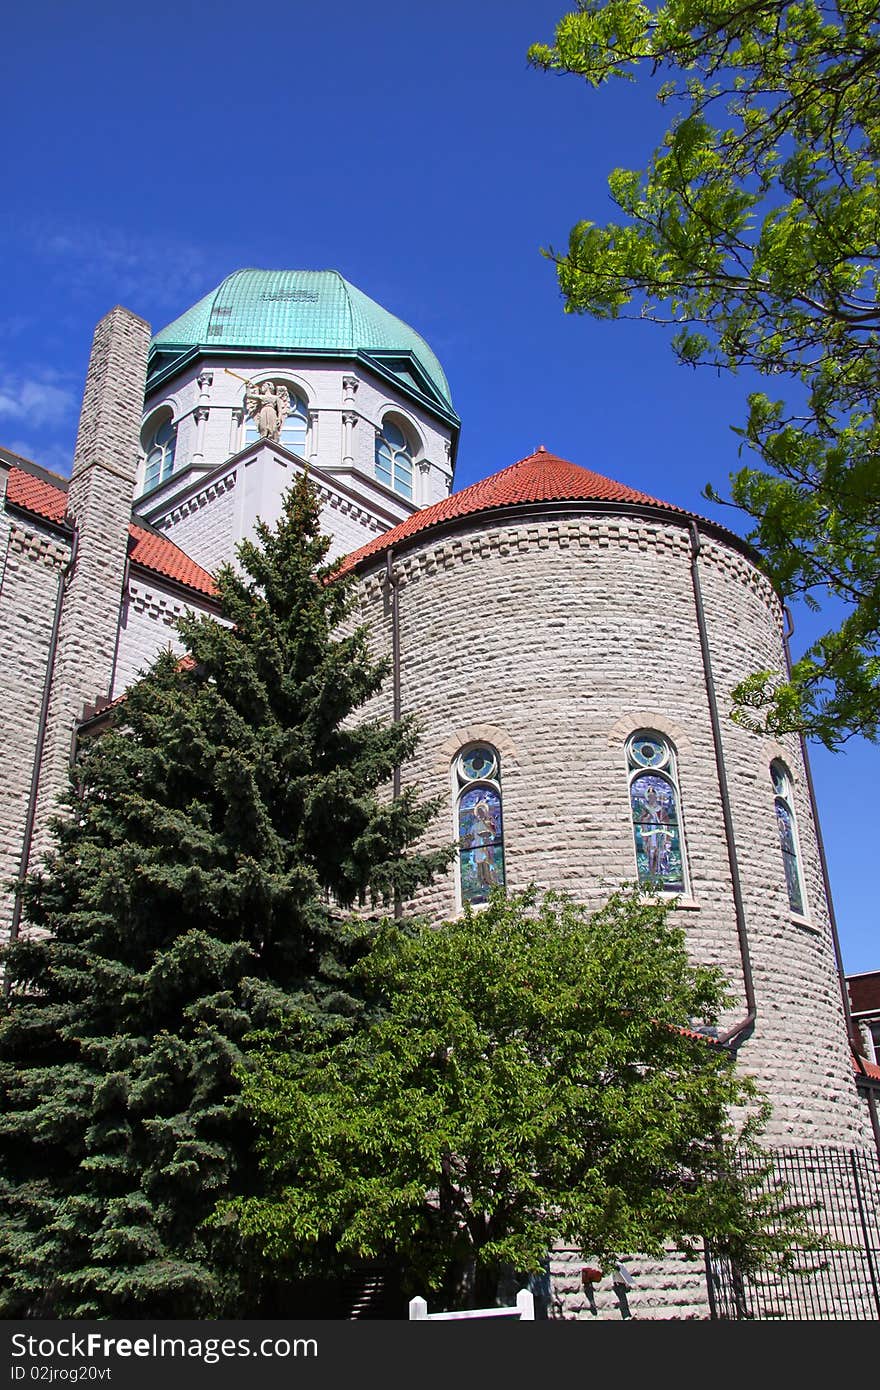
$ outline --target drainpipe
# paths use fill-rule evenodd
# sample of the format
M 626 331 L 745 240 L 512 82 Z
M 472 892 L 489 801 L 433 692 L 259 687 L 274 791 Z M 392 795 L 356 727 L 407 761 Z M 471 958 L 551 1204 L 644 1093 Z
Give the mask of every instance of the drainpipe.
M 79 536 L 78 530 L 74 529 L 70 556 L 60 575 L 49 645 L 45 678 L 40 711 L 30 785 L 18 878 L 15 889 L 10 927 L 10 943 L 18 938 L 22 911 L 22 881 L 26 875 L 30 859 L 37 805 L 41 767 L 47 729 L 49 707 L 64 597 L 68 588 L 77 556 Z M 3 993 L 8 996 L 11 987 L 7 971 L 4 976 Z
M 748 1012 L 742 1019 L 718 1038 L 720 1044 L 737 1047 L 752 1030 L 757 1013 L 740 873 L 739 869 L 720 723 L 698 564 L 701 542 L 696 522 L 689 521 L 691 543 L 691 575 L 715 757 L 734 903 L 745 996 Z
M 866 1075 L 864 1063 L 855 1044 L 854 1027 L 831 889 L 829 869 L 819 817 L 815 790 L 806 742 L 802 733 L 798 735 L 818 852 L 822 879 L 828 914 L 848 1042 L 854 1060 L 861 1074 Z M 792 665 L 790 649 L 790 639 L 794 631 L 794 625 L 791 613 L 786 606 L 785 611 L 787 624 L 783 639 L 787 673 L 790 677 Z M 868 1104 L 875 1144 L 880 1155 L 880 1126 L 874 1094 L 868 1091 Z
M 401 717 L 400 625 L 398 579 L 393 570 L 393 546 L 386 552 L 386 580 L 390 594 L 392 638 L 392 717 L 396 723 Z M 401 794 L 401 769 L 399 763 L 394 766 L 392 777 L 392 791 L 395 801 Z M 402 903 L 399 895 L 396 891 L 394 899 L 394 916 L 399 919 L 402 915 Z

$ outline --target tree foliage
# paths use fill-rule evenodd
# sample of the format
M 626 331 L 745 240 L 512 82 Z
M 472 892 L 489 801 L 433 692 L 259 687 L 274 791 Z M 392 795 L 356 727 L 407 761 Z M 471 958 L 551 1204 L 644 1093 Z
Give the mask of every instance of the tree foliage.
M 24 890 L 29 931 L 5 955 L 11 991 L 0 1025 L 0 1309 L 7 1316 L 246 1316 L 271 1310 L 273 1276 L 247 1268 L 232 1232 L 203 1225 L 219 1199 L 259 1190 L 253 1126 L 241 1105 L 242 1038 L 269 1020 L 299 1009 L 319 1027 L 358 1011 L 347 973 L 366 929 L 348 909 L 411 894 L 449 855 L 410 852 L 434 811 L 410 790 L 394 801 L 386 792 L 394 767 L 411 754 L 417 734 L 410 724 L 353 717 L 379 688 L 385 669 L 369 656 L 365 631 L 350 623 L 350 592 L 325 564 L 328 542 L 319 532 L 317 497 L 304 479 L 289 492 L 278 528 L 259 527 L 259 543 L 240 547 L 241 574 L 224 567 L 218 580 L 225 623 L 191 617 L 179 624 L 190 661 L 164 656 L 117 708 L 112 729 L 86 746 L 74 771 L 68 814 L 55 824 L 56 846 L 45 871 L 31 877 Z
M 695 1017 L 712 1021 L 726 1000 L 719 972 L 689 964 L 682 931 L 672 925 L 665 907 L 633 893 L 620 894 L 594 915 L 560 895 L 496 894 L 487 909 L 413 936 L 389 925 L 358 969 L 376 1013 L 369 1025 L 327 1042 L 306 1039 L 299 1024 L 262 1038 L 258 1060 L 245 1076 L 245 1101 L 264 1134 L 262 1158 L 271 1191 L 235 1205 L 242 1232 L 271 1261 L 312 1250 L 316 1264 L 365 1258 L 401 1261 L 411 1290 L 439 1289 L 446 1305 L 492 1303 L 501 1270 L 537 1271 L 553 1241 L 561 1240 L 610 1268 L 623 1252 L 660 1253 L 668 1240 L 690 1250 L 703 1234 L 747 1265 L 782 1253 L 789 1237 L 784 1216 L 771 1234 L 757 1189 L 731 1177 L 731 1151 L 753 1145 L 763 1114 L 756 1090 L 721 1046 L 685 1030 Z M 730 1107 L 747 1107 L 752 1115 L 736 1139 Z
M 742 721 L 778 731 L 798 728 L 835 748 L 855 732 L 876 740 L 880 715 L 880 548 L 877 531 L 880 514 L 880 357 L 878 285 L 880 117 L 880 20 L 874 0 L 672 0 L 651 9 L 639 0 L 584 0 L 558 24 L 554 46 L 534 45 L 529 59 L 546 70 L 580 75 L 594 88 L 614 78 L 661 78 L 657 97 L 674 108 L 668 132 L 643 171 L 616 169 L 608 182 L 622 219 L 602 227 L 586 220 L 572 229 L 568 253 L 555 258 L 567 310 L 609 319 L 630 315 L 675 325 L 674 347 L 682 362 L 756 371 L 774 384 L 750 395 L 741 439 L 762 461 L 732 474 L 732 499 L 755 523 L 750 534 L 783 594 L 803 597 L 812 607 L 829 597 L 844 604 L 844 617 L 814 643 L 785 680 L 782 673 L 762 672 L 737 691 Z M 775 395 L 781 380 L 788 380 L 788 403 Z

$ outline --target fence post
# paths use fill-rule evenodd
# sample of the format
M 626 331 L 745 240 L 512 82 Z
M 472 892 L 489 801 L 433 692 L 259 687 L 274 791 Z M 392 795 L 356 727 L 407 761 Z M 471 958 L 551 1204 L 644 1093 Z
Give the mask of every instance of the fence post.
M 410 1299 L 409 1308 L 409 1320 L 420 1320 L 428 1318 L 427 1303 L 425 1299 L 419 1296 Z
M 520 1320 L 535 1320 L 534 1307 L 534 1298 L 532 1292 L 528 1289 L 523 1289 L 518 1292 L 516 1299 L 516 1306 L 519 1311 L 519 1316 Z

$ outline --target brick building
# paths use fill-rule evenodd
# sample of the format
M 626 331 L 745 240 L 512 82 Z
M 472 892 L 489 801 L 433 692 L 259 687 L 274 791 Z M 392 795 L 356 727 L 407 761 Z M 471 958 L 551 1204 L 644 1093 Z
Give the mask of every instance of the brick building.
M 271 524 L 291 478 L 306 467 L 319 490 L 327 534 L 358 576 L 361 613 L 394 668 L 380 699 L 387 712 L 417 713 L 424 733 L 416 757 L 401 774 L 447 802 L 437 841 L 460 840 L 459 861 L 417 901 L 440 919 L 484 898 L 493 883 L 554 885 L 596 905 L 620 882 L 649 879 L 674 898 L 695 957 L 723 967 L 737 997 L 720 1033 L 772 1100 L 771 1144 L 869 1152 L 876 1142 L 880 1067 L 852 1059 L 837 941 L 809 771 L 799 739 L 769 740 L 736 727 L 728 718 L 729 692 L 751 670 L 785 667 L 783 607 L 746 544 L 724 528 L 540 449 L 462 492 L 451 491 L 459 426 L 441 366 L 423 338 L 334 273 L 245 271 L 237 272 L 153 339 L 144 321 L 116 307 L 97 328 L 70 481 L 0 449 L 0 619 L 4 686 L 8 693 L 6 776 L 0 794 L 3 881 L 38 861 L 78 729 L 102 703 L 116 699 L 163 647 L 175 644 L 174 620 L 184 609 L 216 613 L 212 573 L 261 518 Z M 707 1310 L 705 1278 L 675 1263 L 642 1268 L 630 1301 L 645 1316 L 703 1316 Z M 562 1316 L 588 1316 L 574 1252 L 556 1252 L 553 1289 Z M 5 894 L 0 927 L 9 934 L 25 929 L 14 893 Z

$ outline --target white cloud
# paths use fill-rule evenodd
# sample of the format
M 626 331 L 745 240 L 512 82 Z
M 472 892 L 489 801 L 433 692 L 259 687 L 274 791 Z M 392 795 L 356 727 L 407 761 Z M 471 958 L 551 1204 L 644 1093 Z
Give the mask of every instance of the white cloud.
M 72 387 L 58 384 L 60 378 L 57 372 L 42 372 L 26 375 L 0 370 L 0 417 L 27 422 L 34 428 L 42 430 L 54 430 L 69 423 L 74 416 L 78 405 L 78 395 Z
M 88 225 L 70 226 L 62 234 L 44 223 L 31 226 L 30 245 L 45 260 L 59 267 L 67 290 L 93 291 L 96 287 L 104 291 L 111 284 L 117 302 L 149 303 L 154 306 L 169 305 L 178 308 L 202 294 L 228 271 L 228 258 L 220 258 L 224 268 L 215 276 L 204 246 L 159 235 L 133 235 L 116 229 Z

